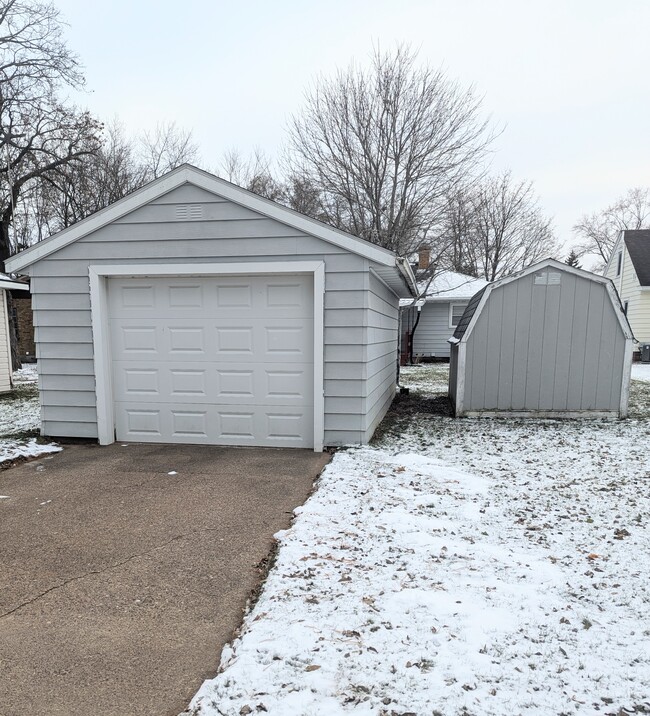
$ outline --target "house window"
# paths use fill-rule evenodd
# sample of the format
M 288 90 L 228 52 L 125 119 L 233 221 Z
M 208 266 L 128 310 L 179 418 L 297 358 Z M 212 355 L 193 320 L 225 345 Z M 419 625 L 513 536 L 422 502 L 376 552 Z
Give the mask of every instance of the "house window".
M 617 258 L 617 263 L 616 276 L 618 276 L 621 274 L 622 264 L 622 252 L 619 252 Z
M 455 328 L 458 324 L 465 310 L 467 304 L 450 304 L 449 328 Z
M 625 315 L 627 316 L 628 312 L 628 301 L 625 301 L 623 304 L 623 310 Z

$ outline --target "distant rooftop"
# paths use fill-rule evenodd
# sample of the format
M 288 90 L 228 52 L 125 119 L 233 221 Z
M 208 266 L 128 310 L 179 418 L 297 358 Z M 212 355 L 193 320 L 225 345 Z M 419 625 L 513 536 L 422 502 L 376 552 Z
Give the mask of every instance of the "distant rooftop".
M 485 287 L 488 283 L 486 280 L 451 271 L 444 271 L 437 275 L 428 287 L 426 282 L 418 284 L 418 288 L 421 293 L 426 290 L 426 299 L 429 301 L 448 300 L 469 300 L 472 296 Z

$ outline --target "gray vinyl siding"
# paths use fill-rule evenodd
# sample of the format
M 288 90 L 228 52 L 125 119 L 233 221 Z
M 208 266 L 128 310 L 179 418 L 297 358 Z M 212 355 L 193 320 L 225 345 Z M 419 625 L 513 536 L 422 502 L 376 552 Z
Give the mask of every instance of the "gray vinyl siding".
M 364 435 L 363 442 L 367 442 L 388 409 L 395 395 L 397 371 L 398 347 L 399 299 L 374 273 L 369 272 L 369 283 L 367 320 L 369 339 L 366 347 L 367 355 L 367 375 L 365 383 Z
M 546 411 L 551 412 L 582 411 L 619 412 L 624 364 L 625 338 L 605 285 L 587 278 L 562 272 L 560 285 L 535 285 L 534 273 L 493 289 L 467 338 L 463 411 Z M 455 383 L 451 391 L 454 399 L 456 387 Z
M 414 335 L 414 355 L 446 358 L 450 357 L 450 345 L 447 340 L 454 334 L 454 328 L 449 327 L 450 317 L 450 304 L 466 306 L 468 301 L 458 301 L 449 302 L 445 301 L 425 303 L 421 311 L 420 320 Z
M 325 420 L 325 445 L 365 442 L 390 402 L 395 382 L 386 366 L 395 363 L 396 350 L 398 298 L 369 272 L 372 264 L 366 259 L 188 184 L 57 251 L 29 267 L 33 297 L 35 335 L 42 399 L 42 433 L 50 436 L 97 438 L 94 369 L 88 271 L 89 264 L 197 263 L 221 262 L 274 262 L 292 260 L 323 260 L 325 264 L 324 366 Z M 176 221 L 176 204 L 201 205 L 203 219 L 195 221 Z

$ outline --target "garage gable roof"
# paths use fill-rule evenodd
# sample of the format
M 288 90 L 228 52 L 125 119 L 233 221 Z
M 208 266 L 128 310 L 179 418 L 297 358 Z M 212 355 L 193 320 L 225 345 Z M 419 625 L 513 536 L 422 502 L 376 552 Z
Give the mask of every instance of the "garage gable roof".
M 382 266 L 392 267 L 398 271 L 411 291 L 415 293 L 415 280 L 409 267 L 392 252 L 292 210 L 188 164 L 184 164 L 107 207 L 10 258 L 5 263 L 8 271 L 16 272 L 38 261 L 184 184 L 192 184 L 245 207 L 368 259 Z
M 553 268 L 558 271 L 572 274 L 604 285 L 610 298 L 619 324 L 626 339 L 634 339 L 633 334 L 617 293 L 611 279 L 566 264 L 553 259 L 549 258 L 528 267 L 517 273 L 490 283 L 481 291 L 475 295 L 468 305 L 458 325 L 453 337 L 454 342 L 466 341 L 473 329 L 492 291 L 497 288 L 548 268 Z

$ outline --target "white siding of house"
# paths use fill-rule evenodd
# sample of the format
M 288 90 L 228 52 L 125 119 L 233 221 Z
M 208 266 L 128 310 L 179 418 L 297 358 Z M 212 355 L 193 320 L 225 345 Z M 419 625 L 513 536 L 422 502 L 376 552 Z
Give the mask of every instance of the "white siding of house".
M 450 302 L 443 301 L 441 302 L 428 302 L 422 307 L 420 319 L 414 337 L 414 356 L 439 357 L 446 358 L 450 357 L 450 345 L 447 340 L 454 334 L 454 328 L 450 326 Z M 466 306 L 468 301 L 453 301 L 453 304 Z
M 42 433 L 47 435 L 96 438 L 97 424 L 88 271 L 89 264 L 196 263 L 198 273 L 203 262 L 274 262 L 292 260 L 323 260 L 325 264 L 324 371 L 325 445 L 364 442 L 388 401 L 388 342 L 396 339 L 398 298 L 369 274 L 370 261 L 189 184 L 173 190 L 166 195 L 29 266 L 33 299 L 35 331 L 42 397 Z M 176 207 L 180 205 L 200 206 L 201 220 L 176 221 Z
M 11 373 L 11 356 L 9 335 L 6 291 L 0 288 L 0 393 L 4 393 L 12 390 Z
M 635 338 L 640 343 L 650 343 L 650 290 L 641 287 L 628 252 L 623 242 L 620 238 L 615 247 L 611 260 L 606 268 L 605 275 L 613 281 L 623 305 L 628 304 L 627 313 L 628 320 Z M 617 277 L 616 273 L 618 261 L 617 257 L 622 248 L 623 254 L 621 272 Z

